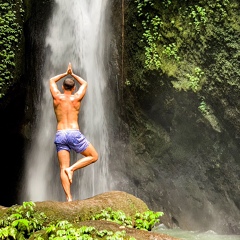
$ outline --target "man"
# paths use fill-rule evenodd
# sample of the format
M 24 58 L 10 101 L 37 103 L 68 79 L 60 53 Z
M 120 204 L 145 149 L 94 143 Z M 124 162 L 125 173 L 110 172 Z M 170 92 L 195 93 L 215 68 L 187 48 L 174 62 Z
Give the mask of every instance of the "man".
M 87 87 L 87 82 L 80 77 L 73 73 L 71 63 L 69 63 L 66 73 L 63 73 L 51 78 L 50 81 L 50 91 L 52 95 L 54 109 L 57 121 L 57 131 L 54 142 L 56 146 L 59 161 L 60 169 L 60 177 L 63 188 L 65 192 L 67 201 L 72 201 L 72 197 L 70 189 L 70 186 L 72 182 L 73 174 L 76 170 L 84 167 L 97 161 L 98 159 L 98 154 L 95 149 L 92 145 L 85 137 L 80 131 L 78 120 L 79 110 L 80 112 L 81 101 L 85 95 Z M 81 153 L 84 157 L 78 160 L 77 162 L 70 166 L 70 151 L 71 149 L 78 153 Z M 63 93 L 60 92 L 58 88 L 56 83 L 68 75 L 72 76 L 74 79 L 70 78 L 66 78 L 63 82 L 62 89 L 63 89 Z M 73 93 L 76 88 L 74 78 L 80 85 L 78 90 L 74 95 Z

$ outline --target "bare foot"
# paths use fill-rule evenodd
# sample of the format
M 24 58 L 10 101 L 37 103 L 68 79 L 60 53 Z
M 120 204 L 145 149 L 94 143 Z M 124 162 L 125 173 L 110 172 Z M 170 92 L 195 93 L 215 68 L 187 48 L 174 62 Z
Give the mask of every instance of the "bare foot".
M 67 198 L 67 202 L 71 202 L 72 200 L 72 198 Z
M 64 170 L 68 177 L 70 183 L 72 183 L 73 171 L 71 171 L 71 170 L 67 168 Z

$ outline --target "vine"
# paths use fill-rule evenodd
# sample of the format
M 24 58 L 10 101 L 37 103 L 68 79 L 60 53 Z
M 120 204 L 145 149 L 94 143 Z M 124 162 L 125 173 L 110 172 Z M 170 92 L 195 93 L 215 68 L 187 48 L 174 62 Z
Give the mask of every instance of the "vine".
M 0 98 L 4 97 L 4 89 L 7 89 L 14 77 L 13 73 L 15 68 L 16 56 L 17 51 L 19 51 L 19 45 L 23 30 L 22 26 L 24 9 L 23 11 L 23 4 L 22 0 L 12 1 L 14 0 L 9 0 L 4 3 L 0 3 L 0 10 L 1 14 L 0 19 Z
M 189 16 L 188 17 L 190 21 L 189 22 L 190 25 L 193 24 L 197 33 L 199 33 L 201 29 L 201 26 L 205 26 L 207 22 L 208 18 L 207 19 L 207 14 L 205 8 L 202 7 L 198 5 L 193 5 L 195 6 L 191 6 L 186 10 L 189 12 Z
M 154 3 L 150 0 L 143 0 L 145 1 L 138 0 L 134 0 L 137 4 L 138 15 L 139 17 L 143 17 L 142 22 L 143 29 L 144 29 L 142 41 L 146 43 L 145 48 L 145 67 L 152 70 L 156 69 L 160 69 L 161 65 L 161 59 L 158 47 L 158 43 L 161 38 L 160 30 L 161 28 L 162 22 L 158 14 L 153 15 L 148 12 L 144 11 L 144 8 L 150 7 L 154 6 Z

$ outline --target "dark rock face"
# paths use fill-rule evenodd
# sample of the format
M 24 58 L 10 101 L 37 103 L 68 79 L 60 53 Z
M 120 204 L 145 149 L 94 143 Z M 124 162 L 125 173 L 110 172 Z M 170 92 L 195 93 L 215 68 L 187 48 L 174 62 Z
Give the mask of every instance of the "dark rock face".
M 166 92 L 162 92 L 156 102 L 151 102 L 152 108 L 144 109 L 139 107 L 141 115 L 137 115 L 137 108 L 135 104 L 131 120 L 129 129 L 133 128 L 137 130 L 134 136 L 130 135 L 128 144 L 121 147 L 123 154 L 113 168 L 122 181 L 118 185 L 119 189 L 126 190 L 143 199 L 155 210 L 162 210 L 165 214 L 164 223 L 169 226 L 177 226 L 189 230 L 213 230 L 220 233 L 240 233 L 239 224 L 240 215 L 239 206 L 239 188 L 240 184 L 239 173 L 240 169 L 239 162 L 240 153 L 238 145 L 228 132 L 221 125 L 221 132 L 214 130 L 207 120 L 195 110 L 194 96 L 186 93 L 177 93 L 169 96 L 170 89 Z
M 189 230 L 213 230 L 219 233 L 229 233 L 240 234 L 240 207 L 239 203 L 240 195 L 240 160 L 239 121 L 240 117 L 239 106 L 239 86 L 232 87 L 225 81 L 215 87 L 208 85 L 202 91 L 211 107 L 211 112 L 204 116 L 199 109 L 199 99 L 196 93 L 190 92 L 178 92 L 173 88 L 170 78 L 156 73 L 154 77 L 148 80 L 152 82 L 148 93 L 141 91 L 135 92 L 123 85 L 123 98 L 121 102 L 123 110 L 119 127 L 121 133 L 115 142 L 115 149 L 112 159 L 117 154 L 118 160 L 112 160 L 111 168 L 116 180 L 117 189 L 125 190 L 141 198 L 153 209 L 165 212 L 164 223 L 169 226 L 177 226 Z M 207 57 L 205 71 L 215 76 L 220 76 L 221 69 L 215 70 L 214 60 Z M 233 68 L 235 82 L 240 78 Z M 120 5 L 115 9 L 121 17 Z M 234 58 L 235 53 L 229 51 L 230 58 Z M 162 79 L 164 84 L 160 86 L 156 83 Z M 121 29 L 118 29 L 117 36 L 121 36 Z M 124 58 L 125 64 L 129 61 L 134 61 Z M 120 16 L 116 22 L 121 22 Z M 126 10 L 129 4 L 127 0 Z M 126 39 L 128 34 L 124 34 Z M 132 77 L 128 75 L 126 79 Z
M 0 175 L 0 181 L 4 183 L 2 187 L 0 198 L 0 205 L 9 206 L 18 203 L 18 195 L 21 190 L 21 177 L 23 170 L 25 150 L 31 142 L 30 134 L 34 129 L 35 113 L 38 109 L 36 107 L 39 101 L 41 90 L 40 81 L 42 73 L 43 57 L 45 55 L 46 51 L 44 44 L 47 24 L 50 16 L 53 2 L 52 0 L 34 2 L 34 4 L 28 3 L 25 14 L 28 15 L 24 25 L 25 49 L 25 54 L 21 63 L 23 66 L 23 72 L 13 81 L 17 82 L 0 102 L 0 108 L 1 112 L 0 125 L 1 133 L 4 138 L 1 144 L 1 150 L 6 157 L 2 164 L 2 169 L 7 172 L 7 177 L 5 173 Z

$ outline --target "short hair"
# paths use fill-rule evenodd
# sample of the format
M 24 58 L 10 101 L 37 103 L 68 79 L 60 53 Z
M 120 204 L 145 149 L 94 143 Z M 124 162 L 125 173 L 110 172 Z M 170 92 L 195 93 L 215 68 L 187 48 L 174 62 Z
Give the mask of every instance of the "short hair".
M 65 90 L 72 90 L 73 89 L 75 85 L 75 81 L 74 80 L 70 78 L 66 78 L 63 82 L 63 86 Z

